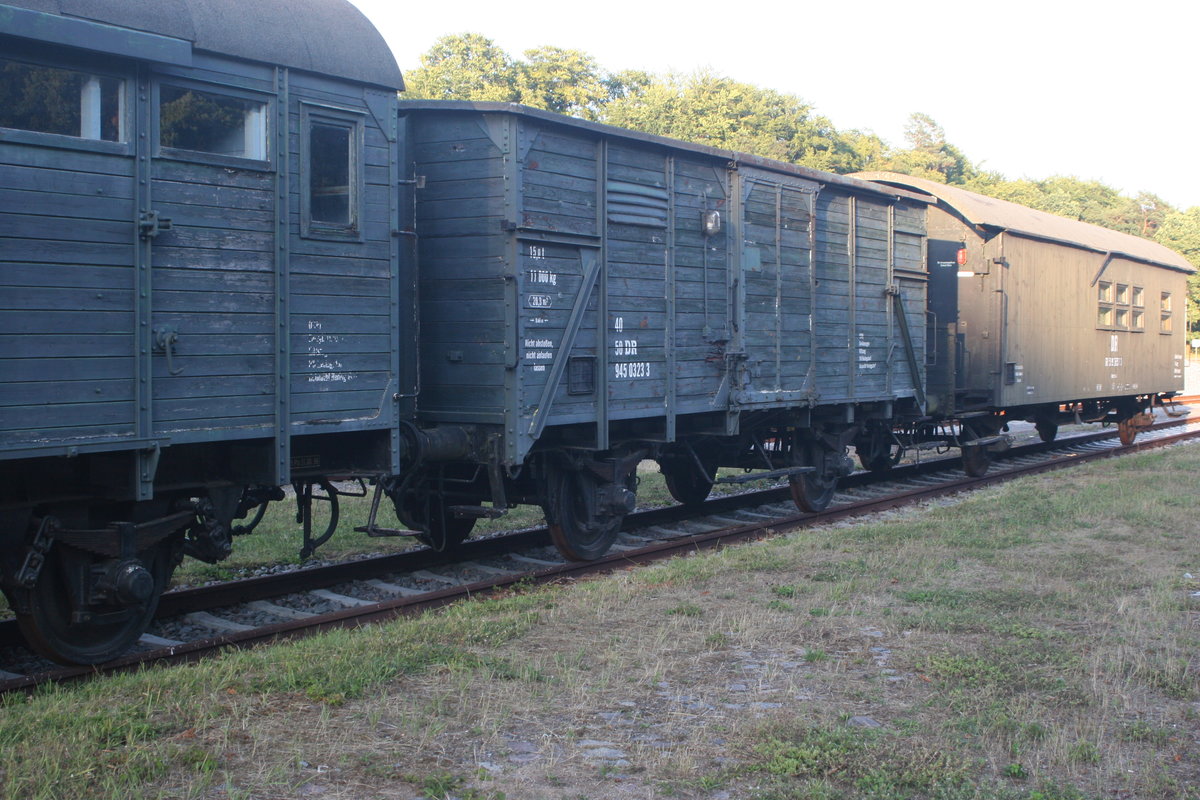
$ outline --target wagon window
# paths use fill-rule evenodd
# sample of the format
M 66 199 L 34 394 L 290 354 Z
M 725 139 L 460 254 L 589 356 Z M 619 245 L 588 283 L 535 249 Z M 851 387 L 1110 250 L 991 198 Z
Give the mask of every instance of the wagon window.
M 360 209 L 362 200 L 361 156 L 363 137 L 362 121 L 358 116 L 337 113 L 332 110 L 305 108 L 302 167 L 304 234 L 308 236 L 340 238 L 358 237 L 360 230 Z
M 23 63 L 0 58 L 0 127 L 88 139 L 116 142 L 125 141 L 124 81 L 118 78 L 96 75 L 68 69 Z
M 1107 281 L 1103 281 L 1098 284 L 1098 306 L 1097 327 L 1109 329 L 1116 327 L 1125 327 L 1125 313 L 1114 308 L 1114 299 L 1116 295 L 1113 284 Z
M 1132 290 L 1132 305 L 1136 307 L 1144 307 L 1144 289 L 1141 287 L 1134 286 Z
M 1116 303 L 1128 305 L 1129 303 L 1129 288 L 1127 285 L 1117 284 L 1116 291 Z
M 1172 296 L 1170 292 L 1161 292 L 1160 333 L 1173 333 Z
M 351 131 L 343 127 L 314 123 L 310 131 L 310 179 L 309 183 L 311 219 L 315 222 L 349 225 L 351 221 Z
M 1131 323 L 1131 329 L 1137 331 L 1144 331 L 1145 327 L 1144 311 L 1134 309 L 1132 312 Z
M 161 85 L 159 92 L 159 139 L 161 147 L 234 157 L 261 160 L 266 159 L 266 103 L 177 86 Z

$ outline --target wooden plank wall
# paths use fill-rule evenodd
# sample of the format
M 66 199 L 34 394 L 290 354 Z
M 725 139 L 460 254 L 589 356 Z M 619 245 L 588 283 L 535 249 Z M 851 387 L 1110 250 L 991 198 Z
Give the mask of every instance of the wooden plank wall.
M 891 393 L 897 397 L 916 396 L 916 387 L 924 387 L 928 378 L 925 355 L 929 346 L 926 313 L 928 306 L 928 284 L 926 250 L 926 205 L 911 201 L 898 201 L 894 204 L 893 259 L 895 281 L 903 296 L 906 318 L 917 356 L 918 374 L 913 376 L 901 352 L 893 353 Z M 897 321 L 893 319 L 893 338 L 900 347 L 900 338 Z
M 851 257 L 849 244 L 851 235 L 851 197 L 836 191 L 825 190 L 817 194 L 814 259 L 817 287 L 814 315 L 816 355 L 815 377 L 819 402 L 843 402 L 850 397 L 850 372 L 847 366 L 852 341 L 849 309 L 851 305 Z
M 133 158 L 118 147 L 91 148 L 84 142 L 37 146 L 10 140 L 0 142 L 0 407 L 5 449 L 55 443 L 130 437 L 135 434 L 134 375 L 134 243 Z
M 784 400 L 778 393 L 803 391 L 810 378 L 812 345 L 811 232 L 813 186 L 799 185 L 780 176 L 755 174 L 744 178 L 742 213 L 742 280 L 745 286 L 744 345 L 752 383 L 740 400 L 744 406 L 758 402 L 774 404 Z
M 667 151 L 613 138 L 608 140 L 606 178 L 608 216 L 606 230 L 609 318 L 603 337 L 609 351 L 608 398 L 610 419 L 661 418 L 666 414 L 665 399 L 667 388 L 667 270 L 672 267 L 668 228 L 671 203 L 668 155 Z M 644 204 L 638 214 L 622 213 L 620 201 L 640 196 Z
M 888 202 L 859 196 L 855 202 L 854 251 L 855 255 L 854 324 L 849 366 L 854 376 L 853 397 L 860 400 L 886 398 L 891 384 L 890 372 L 897 369 L 908 371 L 903 356 L 889 361 L 893 345 L 898 339 L 891 327 L 892 298 L 886 291 L 891 280 L 891 227 Z
M 674 348 L 676 363 L 675 401 L 678 413 L 701 413 L 714 411 L 718 391 L 726 370 L 724 352 L 732 335 L 730 325 L 728 240 L 730 228 L 728 216 L 728 173 L 724 166 L 710 160 L 677 156 L 674 165 L 675 228 L 673 262 L 675 305 Z M 707 238 L 702 231 L 702 212 L 721 213 L 721 231 Z
M 425 183 L 416 193 L 421 329 L 421 388 L 417 412 L 426 419 L 502 423 L 504 419 L 506 380 L 506 344 L 512 341 L 505 314 L 506 275 L 504 219 L 505 184 L 503 155 L 498 145 L 490 138 L 481 115 L 438 115 L 423 113 L 405 116 L 410 155 Z
M 423 336 L 421 413 L 427 420 L 506 423 L 506 433 L 520 440 L 506 452 L 520 461 L 530 451 L 554 363 L 579 358 L 595 388 L 572 392 L 567 369 L 552 392 L 547 427 L 593 423 L 606 418 L 619 439 L 623 420 L 650 422 L 638 435 L 670 434 L 670 415 L 722 411 L 721 389 L 729 367 L 725 352 L 734 345 L 732 281 L 745 281 L 743 344 L 753 381 L 738 403 L 760 408 L 795 405 L 811 390 L 819 403 L 866 402 L 913 394 L 888 288 L 896 279 L 894 267 L 908 265 L 916 276 L 899 278 L 908 295 L 909 325 L 923 357 L 922 213 L 913 207 L 893 212 L 888 199 L 817 187 L 815 182 L 766 170 L 742 169 L 745 194 L 731 204 L 728 164 L 721 160 L 583 126 L 559 126 L 528 114 L 419 110 L 412 111 L 413 150 L 426 187 L 418 192 Z M 601 268 L 568 353 L 563 344 L 588 265 L 598 259 Z M 740 208 L 742 220 L 725 219 L 720 232 L 707 238 L 702 231 L 702 211 L 728 212 Z M 742 274 L 730 276 L 731 246 L 741 247 Z
M 366 106 L 362 89 L 300 73 L 291 74 L 289 124 L 291 130 L 290 219 L 299 219 L 301 182 L 299 142 L 302 104 L 308 103 L 348 110 L 360 116 L 364 131 L 361 241 L 333 241 L 298 236 L 300 226 L 289 222 L 292 239 L 290 246 L 291 421 L 294 433 L 301 433 L 324 421 L 338 425 L 338 430 L 388 427 L 394 420 L 392 393 L 402 389 L 394 383 L 391 326 L 392 294 L 400 289 L 392 284 L 392 193 L 398 191 L 391 168 L 392 146 L 379 126 L 389 124 L 389 119 L 377 119 Z M 399 358 L 412 358 L 412 353 L 405 348 Z

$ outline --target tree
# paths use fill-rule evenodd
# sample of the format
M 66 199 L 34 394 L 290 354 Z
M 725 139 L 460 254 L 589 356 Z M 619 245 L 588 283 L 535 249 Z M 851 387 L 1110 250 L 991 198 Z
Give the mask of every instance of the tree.
M 1181 211 L 1172 209 L 1166 212 L 1154 238 L 1158 242 L 1179 252 L 1200 270 L 1200 206 L 1194 206 L 1185 211 Z M 1196 330 L 1200 325 L 1200 272 L 1189 277 L 1189 291 L 1187 319 L 1190 330 Z
M 589 119 L 596 119 L 602 105 L 610 99 L 610 88 L 594 59 L 581 51 L 550 47 L 542 47 L 525 51 L 526 61 L 517 64 L 517 82 L 519 102 L 530 106 Z
M 610 74 L 601 69 L 593 57 L 581 51 L 548 46 L 526 50 L 524 60 L 516 60 L 491 40 L 478 34 L 465 33 L 441 37 L 421 58 L 421 66 L 406 73 L 407 96 L 417 98 L 521 103 L 533 107 L 593 120 L 598 118 L 604 105 L 613 100 L 636 97 L 655 80 L 649 73 L 633 70 Z
M 1156 195 L 1146 192 L 1139 192 L 1135 202 L 1135 208 L 1140 214 L 1138 221 L 1138 235 L 1149 238 L 1154 238 L 1168 215 L 1174 211 L 1171 205 Z
M 428 99 L 515 102 L 521 97 L 518 85 L 518 69 L 508 54 L 491 40 L 473 32 L 442 36 L 421 58 L 421 67 L 409 71 L 406 76 L 407 96 Z
M 701 71 L 688 76 L 673 75 L 638 87 L 637 92 L 610 101 L 603 109 L 602 121 L 619 126 L 837 172 L 849 172 L 867 167 L 875 137 L 855 132 L 849 135 L 840 134 L 827 118 L 812 115 L 810 106 L 797 97 L 735 81 L 710 71 Z
M 883 164 L 886 169 L 949 184 L 963 185 L 979 177 L 979 171 L 958 148 L 946 141 L 944 129 L 927 114 L 915 112 L 910 117 L 905 129 L 905 137 L 910 148 L 891 152 Z

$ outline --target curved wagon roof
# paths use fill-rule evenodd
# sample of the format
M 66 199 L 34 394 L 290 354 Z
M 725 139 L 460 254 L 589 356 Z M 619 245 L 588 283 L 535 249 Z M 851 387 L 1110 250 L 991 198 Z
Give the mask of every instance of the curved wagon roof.
M 188 41 L 198 50 L 299 69 L 397 89 L 403 88 L 402 76 L 389 47 L 368 19 L 347 0 L 135 0 L 3 0 L 0 11 L 6 6 Z M 69 43 L 88 49 L 87 39 Z M 12 33 L 0 24 L 0 33 Z
M 926 193 L 936 198 L 939 203 L 968 224 L 982 231 L 1003 231 L 1104 253 L 1110 253 L 1181 271 L 1194 272 L 1194 268 L 1183 256 L 1168 248 L 1150 240 L 1045 212 L 926 179 L 890 172 L 855 172 L 854 177 Z

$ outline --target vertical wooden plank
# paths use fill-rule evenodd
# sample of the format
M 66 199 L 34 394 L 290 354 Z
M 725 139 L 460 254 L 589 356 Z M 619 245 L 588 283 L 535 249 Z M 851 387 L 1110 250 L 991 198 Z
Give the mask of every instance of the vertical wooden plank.
M 521 331 L 520 319 L 524 309 L 522 288 L 521 245 L 514 232 L 503 243 L 504 253 L 503 260 L 516 275 L 510 272 L 505 275 L 506 284 L 503 345 L 505 356 L 503 407 L 505 433 L 504 458 L 509 463 L 518 463 L 523 456 L 522 436 L 518 434 L 518 423 L 521 418 L 521 405 L 525 387 L 525 371 L 519 368 L 522 352 L 518 341 Z M 504 180 L 503 213 L 502 224 L 515 226 L 521 201 L 519 196 L 521 169 L 516 153 L 521 122 L 515 115 L 498 115 L 491 117 L 485 116 L 484 121 L 492 135 L 492 140 L 498 151 Z
M 607 229 L 608 209 L 608 195 L 609 151 L 607 138 L 600 138 L 596 144 L 596 205 L 597 211 L 596 230 L 604 232 L 599 241 L 599 257 L 601 262 L 600 291 L 598 302 L 596 329 L 596 351 L 598 370 L 595 393 L 597 417 L 596 445 L 598 450 L 607 450 L 610 445 L 610 414 L 609 371 L 611 360 L 608 331 L 611 327 L 609 305 L 609 277 L 610 267 Z
M 725 434 L 731 436 L 740 433 L 740 410 L 736 397 L 735 385 L 740 378 L 741 367 L 744 362 L 737 360 L 745 355 L 745 335 L 744 331 L 745 313 L 745 261 L 743 252 L 744 228 L 743 179 L 741 173 L 731 164 L 729 187 L 729 203 L 730 231 L 727 239 L 729 268 L 727 273 L 733 306 L 728 312 L 733 327 L 730 343 L 726 351 L 726 362 L 727 378 L 730 382 L 729 401 L 725 406 L 726 414 Z
M 392 408 L 393 419 L 389 428 L 390 472 L 398 474 L 403 456 L 399 420 L 411 420 L 415 416 L 418 382 L 416 373 L 419 312 L 417 294 L 417 271 L 414 231 L 410 229 L 403 215 L 411 210 L 415 192 L 415 176 L 406 174 L 407 162 L 401 162 L 402 143 L 399 113 L 393 100 L 387 104 L 389 118 L 379 122 L 387 128 L 389 145 L 388 185 L 395 188 L 389 192 L 391 240 L 390 269 L 390 314 L 389 327 L 392 339 L 390 368 L 395 380 L 396 391 Z
M 288 138 L 290 109 L 289 70 L 278 66 L 275 71 L 275 123 L 274 230 L 275 246 L 272 253 L 274 258 L 275 306 L 274 344 L 275 372 L 274 434 L 275 442 L 272 480 L 277 486 L 290 482 L 290 416 L 291 380 L 289 364 L 291 359 L 290 304 L 290 182 L 292 165 Z
M 784 300 L 784 185 L 775 185 L 775 360 L 775 389 L 785 389 L 784 382 L 784 316 L 787 312 Z
M 888 205 L 887 228 L 887 258 L 886 273 L 887 291 L 899 288 L 896 281 L 895 272 L 896 246 L 896 204 L 894 200 Z M 885 304 L 885 313 L 887 336 L 886 340 L 889 357 L 886 367 L 886 392 L 889 397 L 895 397 L 896 388 L 895 375 L 895 362 L 891 355 L 894 351 L 892 347 L 894 339 L 894 322 L 891 304 Z
M 151 181 L 151 148 L 149 137 L 151 130 L 150 83 L 147 64 L 139 64 L 135 80 L 133 137 L 135 153 L 133 218 L 130 222 L 135 255 L 134 339 L 135 346 L 133 375 L 136 382 L 135 435 L 140 441 L 152 436 L 154 431 L 152 374 L 153 336 L 151 325 L 153 302 L 151 238 L 140 236 L 140 221 L 142 213 L 152 210 Z M 136 500 L 149 500 L 153 495 L 154 466 L 157 462 L 157 451 L 153 462 L 141 450 L 134 460 Z
M 847 236 L 848 264 L 848 296 L 846 358 L 847 356 L 848 399 L 856 398 L 858 363 L 856 302 L 857 298 L 858 224 L 858 198 L 852 195 L 848 199 L 848 224 L 849 228 Z
M 676 232 L 675 156 L 668 156 L 666 160 L 666 187 L 668 195 L 666 246 L 664 257 L 666 307 L 665 311 L 664 332 L 666 375 L 664 402 L 666 418 L 665 423 L 665 441 L 670 442 L 675 441 L 677 405 L 676 391 L 677 369 L 675 342 L 676 316 L 676 280 L 675 276 Z

